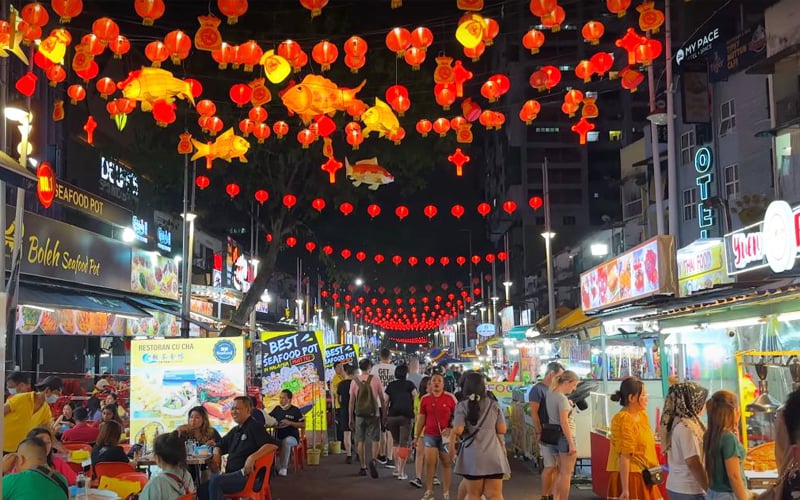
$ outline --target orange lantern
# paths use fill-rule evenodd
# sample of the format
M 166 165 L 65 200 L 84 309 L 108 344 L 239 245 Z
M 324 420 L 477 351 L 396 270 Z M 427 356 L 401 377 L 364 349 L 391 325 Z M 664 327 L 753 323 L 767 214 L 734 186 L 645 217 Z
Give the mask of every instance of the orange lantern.
M 162 62 L 169 58 L 170 54 L 168 49 L 164 43 L 160 41 L 154 41 L 147 44 L 145 48 L 145 55 L 151 62 L 152 67 L 159 68 Z
M 217 4 L 220 11 L 223 15 L 227 16 L 227 24 L 231 25 L 238 23 L 238 18 L 246 13 L 248 8 L 248 0 L 218 0 Z
M 356 122 L 349 122 L 345 127 L 345 132 L 346 140 L 351 147 L 354 151 L 359 149 L 360 144 L 362 144 L 364 140 L 362 129 L 361 125 Z
M 103 45 L 111 42 L 119 36 L 119 28 L 116 22 L 107 17 L 96 19 L 92 25 L 92 31 L 100 40 Z
M 574 104 L 580 104 L 584 98 L 584 94 L 579 90 L 575 89 L 571 89 L 565 93 L 564 100 L 565 103 Z
M 614 61 L 613 55 L 609 53 L 605 52 L 600 52 L 595 54 L 590 58 L 590 62 L 592 66 L 593 71 L 601 77 L 612 68 Z
M 269 125 L 263 123 L 256 123 L 253 128 L 252 132 L 254 136 L 259 144 L 263 144 L 266 139 L 271 135 L 271 131 Z
M 327 41 L 322 41 L 315 45 L 312 50 L 312 57 L 316 63 L 321 65 L 321 71 L 326 71 L 330 69 L 331 65 L 335 62 L 338 57 L 338 50 L 334 43 Z
M 197 50 L 212 51 L 219 48 L 222 42 L 222 37 L 219 31 L 221 20 L 212 14 L 197 17 L 200 26 L 194 36 L 194 43 Z
M 25 5 L 21 11 L 21 18 L 29 25 L 41 28 L 47 24 L 49 20 L 49 15 L 45 6 L 39 2 L 33 2 Z
M 484 42 L 480 42 L 476 46 L 471 48 L 469 47 L 464 47 L 463 52 L 465 56 L 470 57 L 473 62 L 476 62 L 480 60 L 480 56 L 484 53 L 486 46 Z
M 630 6 L 632 0 L 606 0 L 607 7 L 610 12 L 617 15 L 620 18 L 625 16 L 627 10 Z
M 421 65 L 425 60 L 427 54 L 425 50 L 413 46 L 405 51 L 404 58 L 405 62 L 411 66 L 413 71 L 419 70 Z
M 557 0 L 531 0 L 529 6 L 532 14 L 538 17 L 542 17 L 556 9 L 557 5 Z
M 449 110 L 451 105 L 455 102 L 456 98 L 455 84 L 449 83 L 437 83 L 434 88 L 435 101 L 446 111 Z
M 429 120 L 425 119 L 421 119 L 416 123 L 416 128 L 417 132 L 421 134 L 422 137 L 427 137 L 428 134 L 432 129 L 433 124 Z
M 440 56 L 435 59 L 437 66 L 434 71 L 434 83 L 454 83 L 454 71 L 452 66 L 453 58 L 445 56 Z
M 298 142 L 300 143 L 303 149 L 308 149 L 311 144 L 316 140 L 315 134 L 310 130 L 306 128 L 298 132 L 297 137 Z
M 173 64 L 180 64 L 189 54 L 192 47 L 192 43 L 191 39 L 187 34 L 180 30 L 173 30 L 165 36 L 164 43 L 169 52 L 169 55 Z
M 565 21 L 566 15 L 564 10 L 562 6 L 557 6 L 554 10 L 544 16 L 541 17 L 541 22 L 544 27 L 551 29 L 552 32 L 558 32 L 561 28 L 561 24 Z
M 216 112 L 216 106 L 214 102 L 208 99 L 203 99 L 197 103 L 195 108 L 198 113 L 202 116 L 213 116 Z
M 402 57 L 406 49 L 408 49 L 411 45 L 411 33 L 405 28 L 396 27 L 391 29 L 387 35 L 385 41 L 387 48 L 396 53 L 398 58 Z
M 628 65 L 636 64 L 636 50 L 638 46 L 646 42 L 646 37 L 640 35 L 632 28 L 628 28 L 623 36 L 615 41 L 616 46 L 624 49 L 628 54 Z
M 584 40 L 588 42 L 592 45 L 598 45 L 600 39 L 603 35 L 605 30 L 603 23 L 599 21 L 590 20 L 584 25 L 582 29 L 582 33 Z
M 592 76 L 594 72 L 594 67 L 592 63 L 588 60 L 581 60 L 576 66 L 574 71 L 576 76 L 584 81 L 585 84 L 591 82 Z
M 579 108 L 579 104 L 573 103 L 564 102 L 561 108 L 562 112 L 570 117 L 574 117 L 576 112 Z
M 484 18 L 485 26 L 483 32 L 483 38 L 482 40 L 486 46 L 491 46 L 493 43 L 493 41 L 499 33 L 499 24 L 494 19 L 490 18 Z
M 393 110 L 397 112 L 399 116 L 404 116 L 404 113 L 410 108 L 411 102 L 408 95 L 408 91 L 406 87 L 402 85 L 393 85 L 388 88 L 385 93 L 386 101 L 389 103 Z
M 433 43 L 434 39 L 433 35 L 430 29 L 423 27 L 418 27 L 411 32 L 410 41 L 411 46 L 424 51 Z
M 156 20 L 162 17 L 165 12 L 165 5 L 163 0 L 135 0 L 134 7 L 136 12 L 142 19 L 142 24 L 146 26 L 152 26 Z
M 252 90 L 250 102 L 255 107 L 259 107 L 270 102 L 272 98 L 271 92 L 269 90 L 265 85 L 264 78 L 257 78 L 247 84 Z
M 82 0 L 51 0 L 51 6 L 54 12 L 60 16 L 59 22 L 63 24 L 71 21 L 71 19 L 80 15 L 83 9 L 83 5 Z
M 234 61 L 235 51 L 234 47 L 229 44 L 225 42 L 221 42 L 220 47 L 217 49 L 211 51 L 212 57 L 218 64 L 218 68 L 222 70 L 227 68 L 228 64 L 232 63 Z
M 632 94 L 637 91 L 638 87 L 644 80 L 644 75 L 640 72 L 629 65 L 619 72 L 622 87 L 629 90 Z
M 541 109 L 541 105 L 537 100 L 532 99 L 525 102 L 522 107 L 519 114 L 520 119 L 526 123 L 526 125 L 530 125 L 537 116 Z
M 645 42 L 638 46 L 635 50 L 636 63 L 646 66 L 650 65 L 652 61 L 658 58 L 662 51 L 662 45 L 660 41 L 648 38 Z
M 207 125 L 207 130 L 210 135 L 214 136 L 221 131 L 224 125 L 223 121 L 217 116 L 213 116 L 208 118 Z
M 640 13 L 639 18 L 639 26 L 642 31 L 648 31 L 652 33 L 657 33 L 665 20 L 664 13 L 654 7 L 656 3 L 653 1 L 645 1 L 635 8 Z
M 242 133 L 244 137 L 248 137 L 251 132 L 253 132 L 255 126 L 255 122 L 254 122 L 248 118 L 240 120 L 238 125 L 239 129 Z
M 109 48 L 114 55 L 114 59 L 121 59 L 123 55 L 129 52 L 131 45 L 129 40 L 125 36 L 121 35 L 109 42 Z
M 268 113 L 265 109 L 260 106 L 252 107 L 248 113 L 248 118 L 255 123 L 261 123 L 265 121 L 268 117 Z
M 61 64 L 55 64 L 47 69 L 45 73 L 50 83 L 48 84 L 52 87 L 54 87 L 59 83 L 66 79 L 66 72 Z M 114 85 L 113 81 L 111 85 Z
M 599 109 L 596 103 L 596 97 L 585 97 L 583 101 L 583 105 L 581 111 L 582 117 L 588 119 L 593 118 L 597 118 L 599 115 Z
M 274 123 L 272 128 L 278 139 L 282 139 L 286 135 L 288 134 L 289 130 L 289 126 L 285 121 L 279 120 Z
M 105 100 L 112 94 L 116 91 L 116 84 L 112 79 L 108 77 L 100 78 L 96 83 L 96 88 L 100 94 L 100 97 Z
M 312 19 L 313 18 L 321 14 L 322 9 L 328 4 L 328 0 L 300 0 L 300 4 L 305 8 L 310 11 Z
M 83 86 L 78 84 L 74 84 L 69 86 L 67 90 L 67 94 L 70 99 L 70 103 L 74 105 L 86 98 L 86 92 Z
M 471 143 L 473 139 L 473 135 L 471 130 L 472 124 L 469 123 L 462 119 L 465 122 L 457 127 L 453 127 L 456 131 L 456 139 L 457 143 L 463 143 L 461 144 Z
M 522 39 L 523 46 L 531 51 L 531 54 L 537 54 L 545 41 L 545 34 L 541 31 L 535 29 L 531 29 L 530 31 L 526 32 Z
M 587 142 L 587 137 L 589 132 L 595 129 L 595 124 L 591 123 L 587 119 L 582 117 L 579 122 L 572 126 L 571 130 L 579 135 L 579 143 L 584 146 Z
M 447 133 L 450 129 L 450 122 L 447 118 L 441 117 L 434 121 L 432 128 L 434 132 L 438 133 L 440 137 L 445 137 Z
M 399 145 L 406 134 L 404 127 L 399 127 L 394 130 L 387 133 L 387 139 L 392 141 L 395 145 Z

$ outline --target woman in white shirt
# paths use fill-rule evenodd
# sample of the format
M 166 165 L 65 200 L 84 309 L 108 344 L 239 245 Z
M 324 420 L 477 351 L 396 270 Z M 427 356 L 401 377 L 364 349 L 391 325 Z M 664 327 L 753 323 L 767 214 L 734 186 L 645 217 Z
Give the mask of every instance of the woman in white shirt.
M 659 431 L 662 448 L 662 452 L 666 451 L 669 468 L 666 485 L 670 500 L 705 500 L 708 487 L 708 478 L 705 470 L 702 444 L 705 427 L 699 417 L 703 413 L 708 395 L 708 390 L 693 382 L 684 382 L 671 386 L 666 397 Z

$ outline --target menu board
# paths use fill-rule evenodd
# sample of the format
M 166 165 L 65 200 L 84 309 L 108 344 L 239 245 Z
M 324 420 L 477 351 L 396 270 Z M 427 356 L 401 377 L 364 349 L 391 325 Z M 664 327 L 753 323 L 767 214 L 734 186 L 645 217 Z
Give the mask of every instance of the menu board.
M 285 389 L 291 390 L 293 396 L 292 404 L 300 409 L 306 417 L 306 430 L 326 430 L 325 385 L 325 365 L 322 332 L 316 331 L 286 332 L 265 332 L 261 334 L 262 346 L 262 390 L 264 409 L 270 411 L 279 404 L 280 392 Z
M 132 252 L 131 263 L 131 278 L 130 283 L 132 292 L 173 299 L 179 299 L 179 287 L 178 266 L 174 259 L 135 248 Z
M 587 272 L 580 275 L 582 311 L 593 311 L 629 302 L 649 296 L 663 294 L 675 294 L 676 290 L 674 240 L 669 236 L 658 236 L 639 245 L 631 250 L 605 262 Z
M 207 410 L 212 425 L 223 435 L 234 425 L 230 412 L 235 396 L 245 395 L 245 354 L 243 337 L 147 340 L 133 340 L 131 347 L 130 410 L 131 419 L 130 424 L 132 442 L 138 442 L 143 433 L 150 446 L 156 434 L 172 431 L 178 426 L 187 422 L 189 410 L 196 406 L 202 406 Z
M 97 312 L 69 309 L 62 309 L 48 310 L 20 305 L 17 310 L 16 331 L 26 334 L 61 335 L 112 336 L 121 336 L 125 333 L 127 318 L 106 312 Z
M 177 316 L 160 311 L 148 310 L 150 316 L 137 319 L 128 319 L 125 331 L 127 336 L 166 337 L 176 337 L 180 335 L 180 320 Z
M 727 273 L 725 249 L 722 239 L 699 240 L 677 251 L 677 260 L 679 295 L 685 297 L 697 291 L 711 288 L 717 284 L 728 283 L 733 281 Z

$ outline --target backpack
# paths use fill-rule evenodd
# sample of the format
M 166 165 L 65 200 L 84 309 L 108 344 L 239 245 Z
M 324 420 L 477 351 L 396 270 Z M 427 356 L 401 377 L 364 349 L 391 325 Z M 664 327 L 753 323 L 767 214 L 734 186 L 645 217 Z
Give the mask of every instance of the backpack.
M 444 377 L 444 387 L 446 391 L 452 394 L 456 394 L 457 387 L 456 380 L 452 373 L 448 372 Z
M 374 376 L 369 374 L 366 381 L 362 381 L 358 378 L 354 379 L 358 386 L 355 408 L 355 415 L 363 417 L 372 417 L 376 415 L 377 411 L 377 403 L 373 392 L 371 388 L 371 381 Z

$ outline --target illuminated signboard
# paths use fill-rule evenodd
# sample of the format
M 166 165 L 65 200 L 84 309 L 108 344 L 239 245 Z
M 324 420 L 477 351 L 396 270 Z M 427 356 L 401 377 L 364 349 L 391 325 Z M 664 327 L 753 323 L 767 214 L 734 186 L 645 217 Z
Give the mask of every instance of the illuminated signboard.
M 773 272 L 778 273 L 792 270 L 800 247 L 800 206 L 793 208 L 784 200 L 775 200 L 768 206 L 763 221 L 725 235 L 725 242 L 728 266 L 728 273 L 732 275 L 763 268 L 769 267 Z
M 135 234 L 136 240 L 143 243 L 147 243 L 149 236 L 149 225 L 148 221 L 138 216 L 133 215 L 131 221 L 131 227 Z
M 706 202 L 710 199 L 710 190 L 713 180 L 713 157 L 710 148 L 706 147 L 700 147 L 696 152 L 694 160 L 694 167 L 697 174 L 696 181 L 698 188 L 698 203 L 697 207 L 698 223 L 700 231 L 700 238 L 708 238 L 708 229 L 715 224 L 715 216 L 714 209 L 706 206 Z
M 687 296 L 697 291 L 710 288 L 717 284 L 728 283 L 732 281 L 727 274 L 724 243 L 722 239 L 710 239 L 706 240 L 699 240 L 677 251 L 677 261 L 679 292 L 679 296 Z
M 657 236 L 618 256 L 582 274 L 580 278 L 582 310 L 586 312 L 596 311 L 656 295 L 674 295 L 676 291 L 674 239 L 670 236 Z
M 102 192 L 123 202 L 130 202 L 138 199 L 139 191 L 139 178 L 134 172 L 112 159 L 100 157 L 100 174 L 99 187 Z

